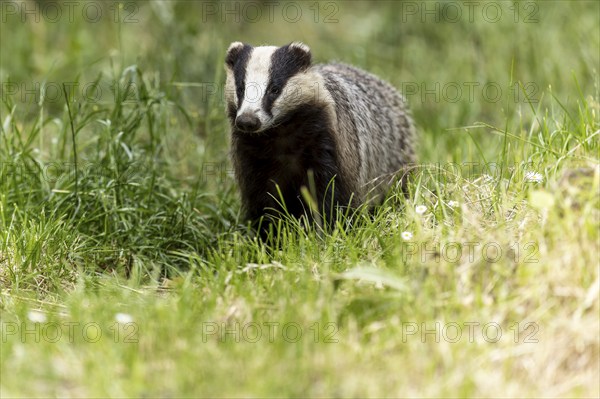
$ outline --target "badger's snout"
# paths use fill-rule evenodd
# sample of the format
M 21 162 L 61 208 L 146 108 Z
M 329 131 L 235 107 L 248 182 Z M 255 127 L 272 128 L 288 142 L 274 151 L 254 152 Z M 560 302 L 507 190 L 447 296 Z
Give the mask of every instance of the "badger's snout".
M 236 127 L 243 131 L 250 132 L 255 132 L 259 130 L 261 126 L 260 119 L 256 115 L 249 113 L 244 113 L 236 117 L 235 122 Z

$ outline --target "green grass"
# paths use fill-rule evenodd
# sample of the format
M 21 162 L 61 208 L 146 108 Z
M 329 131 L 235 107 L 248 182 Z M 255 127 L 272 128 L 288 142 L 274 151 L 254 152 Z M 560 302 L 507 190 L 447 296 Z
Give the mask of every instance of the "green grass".
M 117 24 L 110 3 L 99 3 L 106 15 L 94 24 L 76 12 L 73 21 L 66 14 L 57 22 L 24 20 L 3 2 L 0 17 L 0 80 L 3 84 L 0 117 L 0 396 L 5 397 L 254 396 L 599 397 L 600 368 L 599 276 L 600 184 L 599 5 L 595 2 L 520 2 L 516 18 L 512 2 L 500 2 L 504 17 L 495 23 L 483 17 L 480 4 L 470 22 L 465 4 L 458 22 L 448 23 L 451 3 L 349 2 L 321 3 L 316 23 L 314 3 L 296 3 L 304 13 L 296 24 L 285 20 L 277 6 L 272 23 L 263 3 L 263 18 L 235 23 L 223 11 L 208 15 L 207 2 L 153 2 L 127 3 Z M 339 60 L 368 69 L 404 90 L 419 128 L 419 165 L 405 195 L 395 189 L 373 215 L 359 211 L 348 228 L 322 234 L 285 219 L 280 226 L 277 245 L 271 248 L 254 240 L 240 220 L 238 197 L 228 158 L 228 129 L 222 95 L 224 50 L 235 39 L 255 44 L 283 44 L 298 39 L 310 45 L 316 61 Z M 434 15 L 417 13 L 440 6 L 441 22 Z

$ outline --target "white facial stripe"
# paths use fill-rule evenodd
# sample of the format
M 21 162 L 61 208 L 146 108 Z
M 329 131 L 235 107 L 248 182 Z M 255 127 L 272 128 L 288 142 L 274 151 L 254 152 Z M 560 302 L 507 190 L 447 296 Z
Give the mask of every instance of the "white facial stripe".
M 271 64 L 272 55 L 277 48 L 274 46 L 264 46 L 260 47 L 255 47 L 252 52 L 246 68 L 245 87 L 245 92 L 242 104 L 238 111 L 238 116 L 245 112 L 250 112 L 256 115 L 264 123 L 267 121 L 268 117 L 262 108 L 262 100 L 265 94 L 269 79 L 269 71 Z

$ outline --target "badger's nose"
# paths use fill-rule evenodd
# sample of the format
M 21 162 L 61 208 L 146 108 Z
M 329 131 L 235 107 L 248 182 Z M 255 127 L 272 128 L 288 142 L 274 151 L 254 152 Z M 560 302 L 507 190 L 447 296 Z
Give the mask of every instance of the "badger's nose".
M 244 131 L 249 132 L 254 132 L 258 130 L 261 126 L 261 122 L 254 114 L 244 113 L 236 118 L 235 123 L 236 127 Z

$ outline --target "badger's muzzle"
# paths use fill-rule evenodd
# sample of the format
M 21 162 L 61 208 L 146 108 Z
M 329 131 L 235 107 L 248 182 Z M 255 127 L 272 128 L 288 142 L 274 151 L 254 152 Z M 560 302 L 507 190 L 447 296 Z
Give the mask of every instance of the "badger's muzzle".
M 246 132 L 254 132 L 258 131 L 261 127 L 261 123 L 259 118 L 255 115 L 250 113 L 244 113 L 236 117 L 235 122 L 235 126 L 239 129 Z

